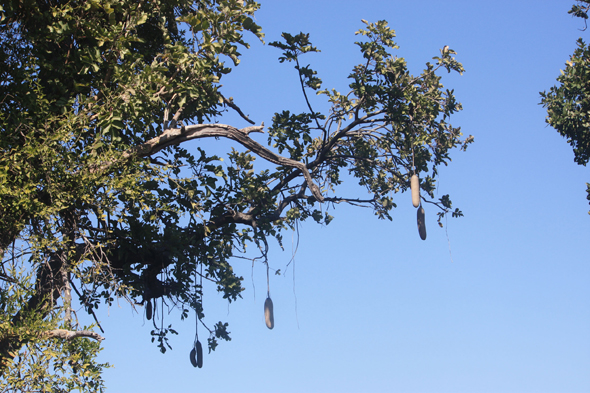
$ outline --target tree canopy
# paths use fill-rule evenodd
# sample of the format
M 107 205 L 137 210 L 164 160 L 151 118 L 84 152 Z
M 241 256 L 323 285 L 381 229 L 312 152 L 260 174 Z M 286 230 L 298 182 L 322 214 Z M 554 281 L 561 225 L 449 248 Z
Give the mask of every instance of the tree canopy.
M 80 327 L 74 311 L 80 307 L 92 316 L 99 306 L 122 298 L 154 320 L 152 339 L 164 353 L 174 327 L 153 311 L 177 307 L 183 319 L 193 312 L 209 332 L 207 347 L 214 351 L 219 339 L 229 340 L 228 323 L 207 321 L 202 307 L 203 279 L 215 283 L 221 296 L 231 302 L 242 296 L 242 278 L 233 273 L 232 264 L 252 244 L 265 264 L 270 237 L 281 243 L 283 232 L 310 218 L 323 225 L 332 220 L 325 207 L 344 203 L 372 208 L 378 218 L 391 219 L 390 212 L 409 188 L 412 175 L 419 175 L 419 215 L 427 203 L 437 209 L 439 220 L 446 214 L 461 216 L 447 195 L 435 200 L 438 167 L 449 163 L 451 149 L 463 149 L 474 140 L 449 123 L 450 115 L 462 109 L 452 91 L 442 87 L 440 72 L 464 72 L 452 49 L 443 47 L 419 75 L 411 75 L 405 60 L 393 55 L 395 32 L 383 21 L 362 23 L 357 44 L 364 60 L 349 73 L 349 92 L 324 88 L 316 72 L 300 58 L 308 52 L 319 52 L 307 34 L 283 34 L 281 41 L 268 43 L 282 52 L 278 61 L 294 64 L 307 111 L 274 113 L 269 126 L 256 125 L 221 86 L 221 79 L 240 63 L 240 50 L 248 48 L 244 33 L 261 40 L 265 37 L 253 17 L 260 4 L 242 0 L 65 1 L 1 2 L 0 45 L 0 301 L 0 384 L 4 389 L 67 391 L 74 389 L 101 390 L 101 365 L 94 360 L 102 339 L 99 320 L 91 327 Z M 234 147 L 224 157 L 217 156 L 192 139 L 231 140 Z M 359 195 L 342 195 L 338 189 L 347 173 L 361 185 Z M 237 112 L 244 123 L 231 125 L 216 122 L 227 109 Z M 331 105 L 327 114 L 315 111 L 311 94 L 317 94 Z M 264 169 L 255 170 L 255 160 L 264 162 Z
M 550 88 L 549 92 L 541 92 L 542 105 L 547 108 L 547 115 L 546 122 L 558 131 L 562 136 L 566 137 L 568 142 L 573 148 L 575 162 L 580 165 L 586 165 L 590 159 L 590 48 L 580 37 L 577 41 L 577 48 L 566 63 L 565 70 L 561 70 L 561 75 L 556 79 L 561 85 Z M 572 6 L 569 13 L 586 21 L 590 10 L 590 0 L 581 0 Z M 587 183 L 588 200 L 590 201 L 590 183 Z

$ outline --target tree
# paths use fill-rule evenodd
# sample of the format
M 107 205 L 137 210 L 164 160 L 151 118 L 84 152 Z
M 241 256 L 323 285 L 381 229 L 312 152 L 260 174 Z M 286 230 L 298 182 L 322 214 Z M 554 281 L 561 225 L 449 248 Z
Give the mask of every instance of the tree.
M 461 108 L 453 93 L 442 86 L 439 70 L 464 72 L 453 51 L 445 46 L 419 76 L 411 75 L 404 60 L 388 53 L 396 48 L 394 31 L 383 21 L 368 23 L 357 32 L 363 61 L 350 73 L 350 92 L 323 89 L 315 70 L 300 63 L 302 54 L 318 52 L 306 34 L 283 34 L 283 41 L 269 43 L 283 52 L 278 61 L 294 63 L 308 111 L 302 113 L 276 112 L 263 143 L 252 136 L 265 131 L 264 125 L 255 125 L 221 88 L 220 79 L 239 63 L 238 47 L 248 47 L 243 35 L 246 31 L 263 40 L 261 29 L 251 18 L 260 5 L 253 1 L 225 0 L 137 2 L 133 1 L 92 0 L 77 2 L 1 2 L 0 165 L 0 212 L 1 296 L 0 369 L 2 386 L 14 386 L 16 373 L 26 374 L 39 390 L 101 389 L 100 372 L 103 366 L 94 360 L 102 337 L 90 327 L 78 327 L 73 308 L 77 301 L 90 316 L 102 304 L 110 304 L 117 298 L 126 299 L 132 307 L 143 306 L 149 320 L 155 308 L 178 307 L 183 319 L 193 311 L 209 331 L 208 348 L 214 351 L 219 339 L 229 340 L 228 323 L 206 324 L 202 305 L 202 280 L 214 281 L 220 294 L 231 303 L 241 297 L 243 279 L 232 272 L 232 258 L 245 252 L 247 244 L 254 244 L 265 264 L 270 237 L 281 243 L 281 234 L 308 218 L 327 225 L 332 218 L 324 207 L 341 203 L 371 207 L 379 218 L 391 219 L 389 212 L 396 206 L 396 195 L 409 189 L 411 175 L 420 174 L 421 202 L 438 208 L 439 223 L 446 213 L 461 216 L 447 195 L 434 201 L 438 167 L 449 162 L 451 149 L 464 149 L 474 138 L 465 138 L 447 119 Z M 235 143 L 226 160 L 190 143 L 191 139 L 229 139 Z M 163 353 L 168 347 L 167 336 L 175 330 L 154 317 L 153 339 Z M 344 172 L 352 174 L 368 196 L 338 194 Z M 239 127 L 211 122 L 227 110 L 236 111 L 249 126 Z M 315 92 L 332 104 L 327 115 L 314 110 L 309 94 Z M 273 168 L 254 171 L 256 158 Z M 32 357 L 48 365 L 40 371 L 32 366 Z
M 547 115 L 546 122 L 558 131 L 562 136 L 566 137 L 568 142 L 573 147 L 575 163 L 586 166 L 590 158 L 590 49 L 580 37 L 577 42 L 578 47 L 566 63 L 565 71 L 561 70 L 561 75 L 556 79 L 561 85 L 550 88 L 549 92 L 541 92 L 542 99 L 541 104 L 547 108 Z M 577 4 L 573 5 L 568 13 L 581 18 L 586 22 L 590 8 L 590 0 L 579 0 Z M 587 183 L 587 198 L 590 202 L 590 183 Z

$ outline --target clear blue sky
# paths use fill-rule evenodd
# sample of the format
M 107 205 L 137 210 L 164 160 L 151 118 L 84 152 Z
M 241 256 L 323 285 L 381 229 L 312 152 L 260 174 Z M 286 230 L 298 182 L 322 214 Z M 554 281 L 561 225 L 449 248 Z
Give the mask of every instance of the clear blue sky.
M 384 18 L 397 33 L 398 56 L 404 57 L 415 74 L 445 45 L 449 45 L 466 68 L 464 75 L 442 77 L 446 87 L 453 88 L 464 109 L 451 122 L 476 139 L 466 152 L 454 152 L 452 164 L 441 171 L 439 196 L 449 192 L 455 205 L 463 210 L 465 218 L 449 219 L 447 229 L 437 228 L 434 209 L 427 210 L 428 240 L 420 241 L 409 194 L 399 194 L 393 222 L 377 220 L 369 210 L 338 206 L 331 224 L 323 228 L 309 221 L 300 227 L 300 242 L 294 263 L 284 270 L 292 255 L 291 238 L 285 233 L 285 252 L 271 242 L 270 265 L 287 273 L 270 279 L 275 310 L 275 330 L 266 329 L 262 315 L 267 283 L 264 266 L 236 259 L 234 267 L 245 278 L 243 299 L 228 306 L 212 289 L 205 297 L 207 322 L 227 321 L 233 339 L 205 357 L 203 369 L 194 369 L 188 359 L 194 336 L 194 315 L 182 323 L 175 314 L 167 318 L 181 334 L 172 338 L 173 351 L 162 355 L 150 341 L 150 325 L 124 302 L 102 313 L 101 322 L 106 331 L 102 359 L 116 365 L 104 374 L 109 392 L 306 392 L 310 393 L 401 392 L 590 392 L 590 219 L 584 184 L 590 180 L 590 169 L 575 165 L 571 148 L 555 130 L 546 126 L 538 92 L 551 88 L 580 36 L 590 40 L 590 32 L 582 32 L 583 22 L 566 14 L 574 0 L 516 1 L 311 1 L 293 1 L 264 1 L 257 17 L 268 42 L 278 40 L 281 32 L 307 32 L 322 52 L 303 58 L 317 70 L 326 87 L 346 90 L 348 72 L 360 59 L 353 32 L 364 26 L 360 20 L 376 21 Z M 304 109 L 296 75 L 291 64 L 278 64 L 279 51 L 249 38 L 253 49 L 244 51 L 241 65 L 223 81 L 225 94 L 232 97 L 255 121 L 270 124 L 273 113 L 285 109 L 299 111 Z M 218 121 L 242 127 L 248 125 L 231 115 Z M 320 97 L 313 97 L 318 108 L 327 108 Z

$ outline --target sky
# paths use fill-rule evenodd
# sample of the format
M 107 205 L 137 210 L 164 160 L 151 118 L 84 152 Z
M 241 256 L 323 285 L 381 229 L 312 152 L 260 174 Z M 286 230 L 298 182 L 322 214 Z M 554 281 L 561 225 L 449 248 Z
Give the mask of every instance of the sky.
M 220 343 L 216 351 L 205 355 L 203 369 L 193 369 L 188 358 L 194 339 L 194 314 L 182 323 L 176 314 L 168 317 L 180 335 L 171 337 L 172 350 L 163 355 L 150 341 L 151 325 L 123 301 L 99 315 L 106 332 L 100 359 L 115 365 L 103 373 L 109 392 L 311 392 L 422 392 L 590 392 L 590 209 L 585 192 L 590 170 L 574 163 L 572 150 L 564 138 L 546 124 L 539 93 L 552 87 L 580 38 L 590 39 L 582 21 L 567 14 L 574 1 L 458 1 L 398 1 L 301 0 L 297 1 L 262 1 L 256 19 L 266 34 L 265 43 L 279 40 L 281 32 L 306 32 L 321 51 L 304 57 L 327 87 L 347 91 L 347 77 L 353 66 L 361 61 L 354 32 L 363 27 L 361 18 L 373 22 L 385 19 L 396 32 L 397 56 L 406 58 L 410 70 L 416 74 L 447 44 L 467 70 L 463 75 L 443 74 L 442 84 L 453 90 L 465 109 L 450 120 L 476 141 L 465 152 L 453 151 L 451 165 L 440 170 L 440 196 L 448 193 L 466 217 L 448 220 L 444 229 L 438 228 L 433 207 L 426 210 L 428 239 L 421 241 L 416 226 L 416 213 L 408 193 L 397 195 L 393 221 L 378 220 L 370 210 L 338 205 L 331 213 L 335 218 L 327 227 L 305 221 L 297 233 L 285 233 L 285 251 L 271 241 L 270 265 L 285 274 L 269 278 L 275 313 L 275 328 L 269 331 L 264 324 L 263 306 L 266 295 L 266 272 L 263 265 L 235 259 L 234 268 L 244 279 L 243 299 L 229 305 L 211 288 L 205 295 L 204 304 L 207 322 L 228 321 L 232 341 Z M 305 109 L 293 64 L 278 64 L 279 50 L 261 43 L 253 36 L 247 38 L 253 47 L 243 51 L 242 63 L 222 81 L 224 94 L 231 97 L 255 122 L 270 124 L 274 113 L 287 109 L 297 112 Z M 230 113 L 216 120 L 242 128 L 249 124 Z M 311 100 L 321 110 L 328 108 L 322 96 Z M 354 184 L 349 182 L 342 190 L 355 192 Z M 196 150 L 202 140 L 185 147 Z M 202 343 L 207 338 L 200 328 Z

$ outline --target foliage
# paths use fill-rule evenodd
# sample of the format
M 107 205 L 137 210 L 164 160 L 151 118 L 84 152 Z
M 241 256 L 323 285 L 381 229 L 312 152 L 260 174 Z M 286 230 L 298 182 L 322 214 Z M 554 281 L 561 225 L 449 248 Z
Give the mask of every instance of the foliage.
M 100 373 L 101 366 L 92 360 L 99 346 L 82 337 L 62 342 L 47 335 L 58 328 L 76 333 L 72 310 L 75 298 L 92 317 L 97 308 L 118 298 L 154 309 L 178 308 L 185 319 L 193 309 L 210 333 L 209 350 L 214 350 L 220 340 L 230 340 L 227 323 L 217 322 L 209 329 L 201 303 L 203 280 L 214 282 L 222 297 L 231 302 L 242 296 L 242 279 L 233 272 L 232 261 L 254 243 L 265 264 L 269 237 L 281 242 L 282 232 L 309 218 L 327 225 L 332 219 L 326 209 L 340 203 L 371 207 L 379 218 L 389 219 L 396 195 L 407 190 L 412 173 L 420 173 L 423 202 L 439 207 L 439 221 L 445 214 L 462 215 L 446 195 L 434 201 L 438 166 L 449 163 L 451 149 L 464 148 L 473 140 L 448 123 L 449 117 L 462 108 L 451 90 L 444 89 L 438 70 L 464 72 L 453 51 L 445 47 L 417 77 L 409 72 L 405 60 L 392 55 L 395 34 L 384 21 L 368 24 L 357 32 L 363 61 L 351 71 L 349 93 L 324 88 L 314 69 L 300 64 L 301 55 L 317 51 L 306 34 L 283 34 L 283 41 L 269 44 L 282 50 L 281 62 L 294 62 L 308 111 L 294 114 L 287 110 L 274 114 L 266 146 L 253 139 L 250 134 L 264 131 L 264 126 L 235 127 L 214 122 L 228 108 L 237 111 L 247 123 L 254 124 L 221 90 L 220 79 L 239 63 L 238 46 L 249 47 L 241 35 L 247 31 L 262 40 L 263 34 L 252 18 L 258 3 L 238 0 L 170 1 L 91 0 L 78 2 L 0 2 L 2 9 L 0 63 L 0 240 L 2 296 L 0 345 L 2 382 L 10 384 L 17 372 L 28 373 L 30 385 L 46 386 L 48 366 L 40 370 L 31 367 L 37 355 L 54 364 L 53 383 L 70 389 L 101 390 L 101 385 L 87 386 L 85 376 Z M 184 148 L 191 139 L 229 139 L 235 144 L 225 160 L 200 147 Z M 152 339 L 163 353 L 168 349 L 168 334 L 175 332 L 171 324 L 164 325 L 163 317 L 153 317 Z M 345 173 L 355 177 L 367 196 L 338 194 Z M 69 367 L 70 382 L 62 382 L 63 361 L 82 357 L 83 379 Z M 327 115 L 315 111 L 308 93 L 317 93 L 332 105 Z M 30 276 L 24 280 L 6 267 L 21 266 Z M 264 161 L 273 169 L 255 170 L 256 158 Z M 27 297 L 19 299 L 19 287 L 27 288 Z
M 561 75 L 556 79 L 561 85 L 550 88 L 549 92 L 541 92 L 542 99 L 541 104 L 547 108 L 547 115 L 546 122 L 557 130 L 562 136 L 566 137 L 568 142 L 573 148 L 575 162 L 580 165 L 586 165 L 590 159 L 590 47 L 580 38 L 577 42 L 577 48 L 566 64 L 565 70 L 561 70 Z M 574 5 L 569 13 L 587 20 L 590 7 L 590 1 L 583 0 Z M 587 183 L 588 198 L 590 202 L 590 183 Z
M 573 15 L 574 16 L 579 17 L 585 20 L 585 22 L 588 18 L 588 12 L 590 9 L 590 1 L 586 0 L 578 0 L 577 4 L 574 4 L 568 13 Z
M 13 321 L 11 316 L 22 310 L 22 305 L 35 293 L 33 274 L 14 263 L 5 264 L 8 275 L 16 280 L 0 291 L 0 303 L 4 309 L 0 315 L 0 340 L 18 340 L 24 344 L 13 353 L 2 355 L 2 367 L 10 370 L 0 380 L 0 392 L 69 392 L 75 389 L 83 391 L 94 391 L 101 390 L 103 386 L 101 375 L 103 368 L 110 366 L 96 362 L 96 357 L 100 350 L 100 343 L 82 338 L 67 340 L 47 337 L 46 333 L 58 328 L 64 328 L 64 321 L 59 312 L 51 312 L 45 317 L 37 310 L 28 313 L 18 321 Z

